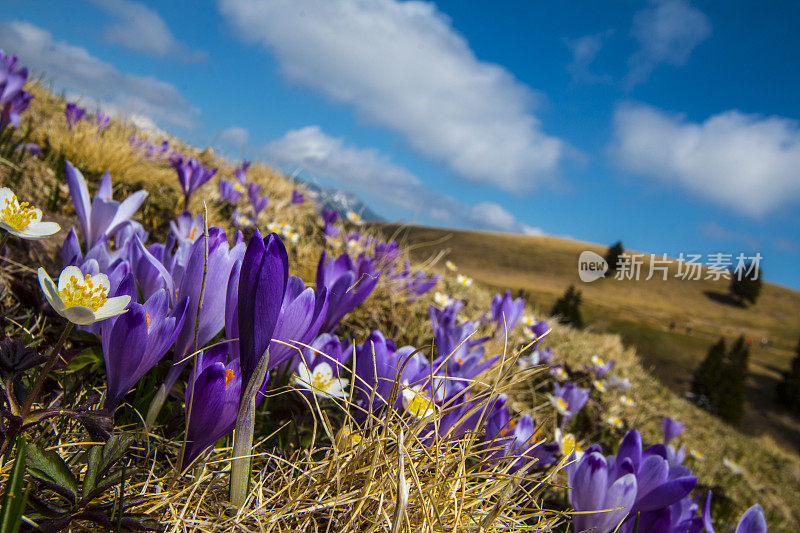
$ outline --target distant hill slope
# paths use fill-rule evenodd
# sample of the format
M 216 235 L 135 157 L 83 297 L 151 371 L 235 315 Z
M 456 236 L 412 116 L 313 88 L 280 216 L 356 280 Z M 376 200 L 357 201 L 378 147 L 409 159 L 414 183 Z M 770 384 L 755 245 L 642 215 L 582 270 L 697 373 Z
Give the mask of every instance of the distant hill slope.
M 670 267 L 668 279 L 655 278 L 649 281 L 623 281 L 608 278 L 585 284 L 578 278 L 578 255 L 585 249 L 605 255 L 605 246 L 552 237 L 519 235 L 388 224 L 380 224 L 381 232 L 406 243 L 419 260 L 444 250 L 463 273 L 494 287 L 529 291 L 533 302 L 543 314 L 548 314 L 553 303 L 571 283 L 583 292 L 583 314 L 590 329 L 620 334 L 626 344 L 634 346 L 658 379 L 680 394 L 688 391 L 693 371 L 705 355 L 709 346 L 721 336 L 732 339 L 742 334 L 752 339 L 747 410 L 740 429 L 751 435 L 770 434 L 783 446 L 796 452 L 800 451 L 800 422 L 775 404 L 775 386 L 781 376 L 780 372 L 787 369 L 800 335 L 800 292 L 766 282 L 756 305 L 745 308 L 734 305 L 727 299 L 728 281 L 674 279 L 675 266 Z M 762 348 L 758 342 L 765 337 L 769 344 Z M 645 261 L 643 272 L 647 272 L 649 261 Z

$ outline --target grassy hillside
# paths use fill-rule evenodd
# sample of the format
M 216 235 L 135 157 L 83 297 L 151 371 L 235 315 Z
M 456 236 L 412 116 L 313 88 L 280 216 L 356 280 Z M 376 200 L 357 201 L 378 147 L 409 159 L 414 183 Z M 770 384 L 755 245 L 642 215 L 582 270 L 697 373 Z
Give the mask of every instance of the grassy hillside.
M 724 280 L 684 280 L 675 277 L 676 266 L 671 266 L 667 280 L 658 277 L 645 281 L 605 279 L 586 284 L 579 279 L 577 269 L 578 255 L 586 249 L 605 255 L 606 247 L 554 237 L 515 235 L 387 224 L 379 227 L 385 236 L 396 235 L 409 244 L 412 253 L 420 260 L 443 251 L 464 273 L 498 290 L 506 288 L 529 291 L 534 305 L 546 313 L 569 285 L 573 284 L 583 292 L 583 315 L 592 331 L 619 333 L 626 345 L 635 346 L 644 363 L 662 383 L 678 394 L 688 391 L 693 372 L 712 344 L 721 337 L 732 339 L 742 334 L 752 339 L 746 413 L 740 429 L 750 435 L 769 435 L 784 448 L 800 453 L 800 422 L 775 404 L 774 390 L 782 371 L 788 368 L 800 335 L 800 292 L 766 282 L 756 305 L 741 307 L 727 297 L 728 282 Z M 641 272 L 646 275 L 650 262 L 646 260 Z M 762 338 L 769 340 L 765 348 L 758 344 Z M 769 270 L 768 257 L 762 266 Z

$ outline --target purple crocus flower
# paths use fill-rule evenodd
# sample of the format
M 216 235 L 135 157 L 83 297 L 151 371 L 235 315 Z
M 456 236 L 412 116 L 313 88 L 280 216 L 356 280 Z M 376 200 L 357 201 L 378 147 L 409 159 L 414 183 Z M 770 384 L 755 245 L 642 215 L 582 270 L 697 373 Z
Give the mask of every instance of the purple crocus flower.
M 279 316 L 272 336 L 273 340 L 270 344 L 270 355 L 269 368 L 281 365 L 294 356 L 299 355 L 301 349 L 316 337 L 325 318 L 328 306 L 327 290 L 323 288 L 317 295 L 313 288 L 307 287 L 299 277 L 291 276 L 287 281 Z
M 604 361 L 600 356 L 596 355 L 591 358 L 592 366 L 584 365 L 584 369 L 588 372 L 594 374 L 597 379 L 599 379 L 606 375 L 611 369 L 615 363 L 615 360 Z
M 380 273 L 376 268 L 373 259 L 362 256 L 354 263 L 348 254 L 343 254 L 335 259 L 328 260 L 327 252 L 323 251 L 319 260 L 316 277 L 316 287 L 318 292 L 326 288 L 329 295 L 329 304 L 326 318 L 321 330 L 331 332 L 342 317 L 353 310 L 365 300 L 372 292 L 380 277 Z
M 204 219 L 203 212 L 193 217 L 189 211 L 183 211 L 174 221 L 170 221 L 170 229 L 173 235 L 177 238 L 179 242 L 184 242 L 193 243 L 204 233 Z
M 612 458 L 611 462 L 598 451 L 583 454 L 579 461 L 568 466 L 569 501 L 576 512 L 573 516 L 573 526 L 576 533 L 591 531 L 598 533 L 611 533 L 624 520 L 631 510 L 637 495 L 638 487 L 636 476 L 630 472 L 617 477 Z
M 186 447 L 183 458 L 182 469 L 188 468 L 200 454 L 222 437 L 231 433 L 235 425 L 242 387 L 242 380 L 238 357 L 227 363 L 227 346 L 219 345 L 211 348 L 206 352 L 198 355 L 197 375 L 191 374 L 185 400 L 186 422 Z
M 42 156 L 42 151 L 38 144 L 32 143 L 26 143 L 24 144 L 19 144 L 14 150 L 22 150 L 36 156 Z
M 66 106 L 65 111 L 65 116 L 68 126 L 70 130 L 82 119 L 86 111 L 85 109 L 80 107 L 76 104 L 72 102 L 68 102 Z
M 566 425 L 577 412 L 587 403 L 589 395 L 589 389 L 581 388 L 571 382 L 567 382 L 563 387 L 558 383 L 553 383 L 553 394 L 549 396 L 551 402 L 558 412 L 562 416 L 561 423 L 562 427 Z
M 248 161 L 243 161 L 240 167 L 239 167 L 234 170 L 234 176 L 242 186 L 246 183 L 246 173 L 249 168 L 251 163 Z
M 404 267 L 392 275 L 392 279 L 398 287 L 400 291 L 406 293 L 408 300 L 412 302 L 432 289 L 441 277 L 434 273 L 429 278 L 423 270 L 421 270 L 411 273 L 409 261 L 404 261 Z M 385 265 L 387 260 L 391 258 L 391 254 L 387 257 L 386 253 L 382 251 L 380 247 L 383 243 L 379 243 L 375 248 L 375 259 L 379 265 Z
M 257 218 L 260 212 L 266 208 L 269 202 L 267 195 L 261 196 L 259 194 L 261 188 L 256 184 L 251 182 L 248 186 L 248 194 L 254 213 L 254 217 Z
M 400 256 L 401 250 L 397 242 L 395 241 L 391 241 L 389 242 L 379 242 L 375 244 L 373 255 L 377 263 L 381 268 L 385 268 L 390 265 L 395 263 Z M 335 222 L 339 215 L 334 211 L 331 212 L 336 216 L 330 222 L 331 223 Z M 329 222 L 325 215 L 322 215 L 326 222 Z
M 197 348 L 202 347 L 214 337 L 223 328 L 225 321 L 224 313 L 228 282 L 234 264 L 243 258 L 245 251 L 245 245 L 240 234 L 236 236 L 234 246 L 230 247 L 224 229 L 217 227 L 209 228 L 208 245 L 209 249 L 202 311 L 197 321 L 200 296 L 203 286 L 203 273 L 205 261 L 205 238 L 198 237 L 191 246 L 187 263 L 176 290 L 178 298 L 189 297 L 189 304 L 185 323 L 175 343 L 175 363 L 168 373 L 164 383 L 166 390 L 170 390 L 188 360 L 187 357 L 195 351 L 195 328 L 197 323 Z
M 98 110 L 95 114 L 95 118 L 98 129 L 98 133 L 107 127 L 110 121 L 110 115 L 105 114 Z
M 219 179 L 219 194 L 223 201 L 233 204 L 236 203 L 243 193 L 244 189 L 242 185 L 237 182 L 230 181 L 223 179 Z
M 142 304 L 135 303 L 135 298 L 128 307 L 128 312 L 103 322 L 101 332 L 101 339 L 105 361 L 108 387 L 105 407 L 111 410 L 115 409 L 130 390 L 152 367 L 156 365 L 171 347 L 184 323 L 188 301 L 185 297 L 169 312 L 169 297 L 163 289 L 156 292 Z M 133 277 L 129 275 L 126 282 L 133 286 Z
M 81 227 L 87 249 L 92 247 L 99 240 L 113 235 L 138 209 L 148 194 L 144 189 L 134 193 L 120 203 L 112 199 L 112 185 L 109 173 L 105 172 L 102 177 L 97 191 L 94 198 L 90 203 L 86 182 L 80 171 L 67 161 L 65 165 L 65 174 L 73 205 Z
M 16 69 L 17 55 L 7 55 L 0 49 L 0 132 L 9 124 L 18 127 L 20 120 L 20 115 L 28 106 L 33 97 L 29 92 L 22 90 L 28 78 L 28 68 Z
M 279 236 L 273 232 L 264 239 L 256 229 L 248 244 L 242 262 L 239 278 L 237 301 L 237 323 L 239 342 L 239 354 L 243 387 L 246 388 L 262 357 L 266 355 L 278 323 L 288 280 L 288 258 L 286 250 Z M 271 353 L 267 371 L 275 366 Z
M 685 424 L 679 422 L 675 420 L 670 417 L 664 417 L 662 424 L 662 430 L 664 437 L 664 444 L 666 445 L 679 436 L 682 432 L 684 428 Z
M 492 319 L 495 323 L 496 331 L 501 332 L 511 330 L 521 318 L 525 304 L 525 300 L 521 298 L 513 299 L 509 290 L 507 290 L 504 295 L 495 294 L 491 303 L 491 313 Z
M 387 405 L 395 405 L 399 400 L 399 395 L 392 399 L 391 392 L 395 381 L 402 378 L 397 375 L 405 362 L 415 350 L 412 346 L 404 346 L 398 350 L 393 340 L 385 338 L 381 332 L 376 330 L 372 332 L 362 345 L 356 345 L 355 368 L 353 384 L 359 396 L 357 406 L 364 411 L 358 414 L 374 412 Z M 409 373 L 418 373 L 409 368 Z
M 327 237 L 334 238 L 338 238 L 342 229 L 335 225 L 339 218 L 339 215 L 337 211 L 327 208 L 322 208 L 321 213 L 324 225 L 324 233 Z
M 184 209 L 188 209 L 189 199 L 194 192 L 196 190 L 210 180 L 217 172 L 217 168 L 209 169 L 203 166 L 197 159 L 191 158 L 185 158 L 177 153 L 174 157 L 170 157 L 169 161 L 177 173 L 178 179 L 184 193 Z
M 305 202 L 305 198 L 303 194 L 298 190 L 296 190 L 296 189 L 292 191 L 291 203 L 292 205 L 296 204 L 300 204 Z
M 532 334 L 534 340 L 531 344 L 532 349 L 536 350 L 546 334 L 550 331 L 549 323 L 543 320 L 539 320 L 529 327 Z
M 486 427 L 485 439 L 490 459 L 505 459 L 509 464 L 512 472 L 523 468 L 527 469 L 536 466 L 546 465 L 555 461 L 555 454 L 558 450 L 558 443 L 544 444 L 537 444 L 535 437 L 535 425 L 532 417 L 526 414 L 515 420 L 510 418 L 506 394 L 502 394 L 497 398 L 490 400 L 490 409 L 485 421 Z
M 679 501 L 693 490 L 697 481 L 697 477 L 691 475 L 691 471 L 686 467 L 680 465 L 671 467 L 666 457 L 665 446 L 661 444 L 655 445 L 643 451 L 641 436 L 637 430 L 631 430 L 624 437 L 617 452 L 615 465 L 617 474 L 632 473 L 637 477 L 638 489 L 635 503 L 631 512 L 641 512 L 654 511 L 668 507 Z

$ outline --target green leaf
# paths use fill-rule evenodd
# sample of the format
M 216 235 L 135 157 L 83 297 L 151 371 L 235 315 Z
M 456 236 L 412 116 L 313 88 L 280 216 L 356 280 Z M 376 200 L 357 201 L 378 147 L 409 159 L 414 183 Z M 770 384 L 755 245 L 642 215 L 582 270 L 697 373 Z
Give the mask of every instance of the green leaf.
M 111 486 L 119 482 L 119 477 L 113 474 L 106 477 L 106 475 L 111 468 L 124 454 L 132 444 L 135 438 L 132 434 L 113 434 L 104 446 L 96 445 L 90 449 L 88 457 L 88 467 L 83 479 L 82 495 L 85 501 L 91 500 Z
M 50 483 L 60 488 L 65 492 L 70 494 L 73 502 L 77 500 L 78 488 L 78 481 L 68 466 L 57 452 L 53 450 L 46 451 L 36 444 L 29 444 L 27 449 L 28 471 L 34 477 Z
M 85 501 L 94 487 L 95 487 L 102 460 L 102 447 L 99 445 L 95 445 L 90 448 L 88 455 L 87 469 L 82 481 L 82 496 Z
M 17 451 L 15 459 L 6 487 L 6 491 L 3 498 L 2 507 L 0 511 L 0 532 L 17 533 L 21 524 L 21 518 L 24 511 L 30 488 L 29 485 L 23 492 L 22 488 L 26 467 L 26 449 L 27 445 L 24 437 L 18 436 L 16 444 Z
M 74 356 L 65 369 L 66 373 L 74 373 L 88 367 L 93 371 L 98 369 L 104 362 L 102 354 L 97 347 L 91 347 L 84 350 L 75 356 Z

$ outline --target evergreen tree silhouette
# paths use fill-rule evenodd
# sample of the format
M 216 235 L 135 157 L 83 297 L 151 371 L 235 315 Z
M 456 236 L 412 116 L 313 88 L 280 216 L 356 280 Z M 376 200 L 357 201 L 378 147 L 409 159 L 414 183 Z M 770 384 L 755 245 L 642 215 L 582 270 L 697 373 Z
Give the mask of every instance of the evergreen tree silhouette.
M 607 275 L 613 274 L 617 270 L 619 257 L 624 253 L 624 249 L 621 241 L 617 241 L 608 248 L 605 258 L 609 268 L 606 274 Z
M 777 399 L 780 404 L 784 406 L 795 414 L 800 416 L 800 341 L 796 349 L 796 354 L 791 363 L 791 367 L 789 371 L 783 373 L 783 381 L 778 384 L 777 389 Z
M 556 301 L 551 311 L 551 315 L 556 317 L 560 323 L 574 327 L 579 329 L 583 327 L 583 321 L 580 309 L 582 298 L 581 291 L 576 290 L 574 285 L 570 285 L 563 295 Z
M 705 358 L 696 371 L 694 377 L 691 389 L 696 398 L 698 405 L 716 414 L 719 401 L 719 382 L 725 365 L 726 345 L 724 338 L 720 338 L 718 342 L 711 346 Z
M 729 292 L 737 298 L 742 305 L 746 305 L 746 303 L 755 304 L 762 290 L 762 272 L 754 269 L 751 262 L 732 272 L 731 281 L 729 288 Z

